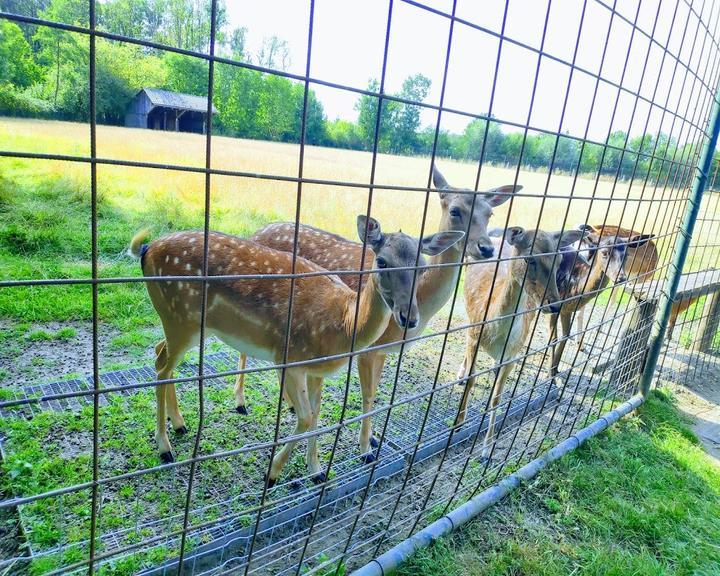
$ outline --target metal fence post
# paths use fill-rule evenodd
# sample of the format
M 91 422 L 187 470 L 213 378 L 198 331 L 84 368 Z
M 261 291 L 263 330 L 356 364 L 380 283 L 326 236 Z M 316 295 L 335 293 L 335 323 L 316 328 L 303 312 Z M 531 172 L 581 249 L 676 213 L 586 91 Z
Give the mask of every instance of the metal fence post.
M 675 244 L 673 257 L 668 272 L 665 285 L 659 300 L 658 311 L 651 336 L 647 357 L 640 382 L 640 387 L 643 395 L 648 396 L 653 376 L 667 328 L 672 307 L 677 291 L 704 193 L 720 131 L 720 102 L 718 98 L 720 87 L 716 87 L 713 108 L 708 123 L 709 137 L 705 143 L 697 164 L 695 177 L 679 232 L 679 237 Z

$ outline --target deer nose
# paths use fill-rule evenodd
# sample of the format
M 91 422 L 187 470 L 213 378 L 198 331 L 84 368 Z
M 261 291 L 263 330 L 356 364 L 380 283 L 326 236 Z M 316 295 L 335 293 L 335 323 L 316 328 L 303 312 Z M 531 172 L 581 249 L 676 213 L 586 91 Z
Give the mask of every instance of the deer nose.
M 484 258 L 489 258 L 493 256 L 494 250 L 494 246 L 492 245 L 482 245 L 478 247 L 481 254 Z
M 399 313 L 400 321 L 402 327 L 406 327 L 406 326 L 411 329 L 416 327 L 418 323 L 417 319 L 409 319 L 401 312 Z

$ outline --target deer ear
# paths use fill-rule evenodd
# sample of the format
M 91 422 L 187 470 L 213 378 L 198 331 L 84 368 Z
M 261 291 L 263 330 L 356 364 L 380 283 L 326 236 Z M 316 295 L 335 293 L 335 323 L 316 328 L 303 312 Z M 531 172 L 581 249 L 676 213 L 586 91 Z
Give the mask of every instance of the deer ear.
M 361 241 L 364 239 L 369 246 L 375 250 L 382 244 L 383 238 L 380 225 L 376 219 L 362 215 L 358 215 L 357 220 L 357 225 L 358 235 Z
M 511 198 L 511 195 L 516 193 L 523 189 L 523 185 L 506 185 L 488 190 L 485 194 L 485 199 L 492 207 L 496 207 L 504 203 Z
M 559 245 L 561 248 L 572 244 L 586 237 L 587 233 L 586 230 L 568 230 L 570 231 L 555 233 L 554 237 L 559 240 Z
M 426 236 L 421 239 L 421 252 L 427 255 L 432 256 L 440 254 L 455 244 L 465 236 L 465 233 L 461 231 L 445 231 Z
M 630 238 L 628 240 L 629 247 L 638 248 L 648 243 L 651 239 L 655 237 L 655 234 L 644 234 L 640 235 L 637 235 Z
M 527 243 L 527 235 L 525 229 L 517 226 L 513 226 L 506 229 L 506 240 L 509 244 L 519 248 L 525 247 Z
M 432 170 L 433 181 L 434 188 L 441 189 L 448 188 L 449 186 L 445 178 L 437 168 L 434 164 Z

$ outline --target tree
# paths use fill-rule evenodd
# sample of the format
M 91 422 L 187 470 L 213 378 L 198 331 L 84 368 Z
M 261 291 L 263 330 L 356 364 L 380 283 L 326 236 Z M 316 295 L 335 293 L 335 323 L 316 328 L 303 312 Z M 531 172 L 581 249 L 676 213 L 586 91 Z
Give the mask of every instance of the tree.
M 211 27 L 210 17 L 212 4 L 212 0 L 154 0 L 151 12 L 157 16 L 154 37 L 156 41 L 184 49 L 195 51 L 207 51 L 209 47 Z M 221 43 L 224 39 L 223 29 L 227 22 L 226 8 L 223 0 L 217 0 L 216 40 Z
M 248 57 L 246 53 L 246 44 L 247 28 L 241 27 L 233 30 L 230 36 L 229 43 L 231 57 L 236 60 L 241 61 L 247 61 Z
M 281 39 L 276 36 L 264 39 L 263 44 L 257 56 L 258 64 L 264 67 L 285 71 L 291 66 L 291 60 L 289 51 L 289 47 L 286 41 Z
M 26 88 L 41 79 L 41 72 L 34 60 L 30 46 L 18 25 L 9 21 L 0 21 L 0 84 L 8 83 L 17 88 Z
M 358 112 L 358 121 L 357 121 L 359 136 L 363 144 L 364 150 L 372 150 L 375 139 L 375 131 L 379 98 L 372 96 L 363 94 L 355 104 L 355 108 Z M 368 84 L 367 89 L 368 92 L 377 93 L 379 90 L 379 84 L 377 80 L 371 79 Z M 383 104 L 387 104 L 386 100 Z
M 169 90 L 202 96 L 206 96 L 208 92 L 208 65 L 204 60 L 174 53 L 169 53 L 165 55 L 164 60 L 167 71 L 167 80 L 166 86 Z
M 32 17 L 38 17 L 42 11 L 46 10 L 51 0 L 0 0 L 0 11 Z
M 99 11 L 98 18 L 98 24 L 112 33 L 134 38 L 144 38 L 147 31 L 147 18 L 148 14 L 154 7 L 150 4 L 149 0 L 115 0 L 111 2 L 98 4 Z
M 389 109 L 389 117 L 390 125 L 386 127 L 391 129 L 389 139 L 389 151 L 395 153 L 411 153 L 419 150 L 418 130 L 420 126 L 420 106 L 402 102 L 393 102 Z M 420 74 L 416 74 L 407 78 L 403 83 L 402 89 L 398 96 L 405 100 L 416 102 L 423 102 L 427 96 L 431 85 L 430 79 Z
M 327 122 L 322 105 L 318 100 L 314 92 L 309 89 L 308 94 L 305 128 L 305 139 L 306 143 L 314 145 L 322 145 L 326 143 L 327 137 Z M 296 125 L 295 133 L 299 136 L 300 134 L 305 88 L 303 84 L 295 84 L 293 89 L 294 93 Z
M 336 119 L 335 121 L 326 123 L 327 139 L 328 145 L 334 147 L 359 150 L 363 148 L 363 142 L 357 124 L 346 120 Z

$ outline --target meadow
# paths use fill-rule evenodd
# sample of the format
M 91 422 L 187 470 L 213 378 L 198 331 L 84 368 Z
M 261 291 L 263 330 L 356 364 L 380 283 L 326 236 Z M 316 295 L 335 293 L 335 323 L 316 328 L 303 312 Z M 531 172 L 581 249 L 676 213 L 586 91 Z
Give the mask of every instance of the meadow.
M 8 279 L 86 278 L 90 276 L 90 169 L 88 163 L 38 159 L 0 158 L 0 277 Z M 481 170 L 479 186 L 482 190 L 516 181 L 524 187 L 518 197 L 495 210 L 491 225 L 512 224 L 554 230 L 584 222 L 616 224 L 660 235 L 658 242 L 665 264 L 682 211 L 686 190 L 603 179 L 526 171 L 488 165 Z M 172 230 L 203 227 L 206 178 L 200 173 L 99 164 L 97 169 L 99 276 L 139 276 L 139 265 L 124 254 L 130 237 L 139 228 L 150 225 L 156 235 Z M 355 239 L 355 215 L 367 212 L 371 153 L 307 146 L 302 174 L 307 178 L 358 183 L 357 187 L 305 184 L 301 188 L 300 221 Z M 246 236 L 268 222 L 295 219 L 298 185 L 269 179 L 211 175 L 210 226 L 216 230 Z M 97 154 L 99 158 L 203 168 L 205 164 L 205 138 L 201 135 L 97 126 Z M 0 318 L 20 325 L 20 331 L 30 323 L 86 321 L 91 318 L 90 291 L 87 286 L 20 288 L 0 290 Z M 0 139 L 3 151 L 88 157 L 89 153 L 89 125 L 80 123 L 0 118 Z M 106 327 L 122 331 L 111 335 L 120 349 L 124 342 L 130 352 L 140 353 L 152 339 L 142 329 L 158 325 L 141 284 L 118 284 L 99 287 L 99 317 Z M 299 145 L 216 137 L 212 141 L 212 168 L 272 176 L 294 177 L 298 176 Z M 395 191 L 378 188 L 372 195 L 372 213 L 387 230 L 401 229 L 414 235 L 420 232 L 424 207 L 427 202 L 426 232 L 435 231 L 439 217 L 439 203 L 434 195 L 416 191 Z M 425 188 L 430 168 L 429 157 L 377 156 L 376 184 Z M 477 165 L 439 159 L 438 166 L 452 186 L 473 188 Z M 717 247 L 691 254 L 694 268 L 707 267 L 717 255 Z M 711 219 L 717 208 L 719 195 L 707 195 L 702 214 Z M 711 238 L 712 226 L 698 226 L 697 243 L 704 244 Z M 63 327 L 38 328 L 54 334 Z
M 0 279 L 89 278 L 91 274 L 90 169 L 86 162 L 0 157 Z M 0 287 L 0 398 L 11 398 L 17 388 L 30 383 L 78 377 L 92 371 L 90 322 L 92 311 L 90 286 Z M 683 207 L 684 191 L 593 179 L 526 171 L 484 165 L 478 186 L 482 190 L 516 181 L 525 187 L 512 204 L 511 224 L 555 230 L 582 222 L 608 222 L 662 235 L 675 230 Z M 98 169 L 98 273 L 103 278 L 141 276 L 137 261 L 126 255 L 128 240 L 138 228 L 150 225 L 156 234 L 204 225 L 205 175 L 197 173 L 99 164 Z M 12 454 L 3 464 L 3 490 L 15 494 L 31 494 L 89 480 L 92 410 L 86 405 L 78 414 L 42 412 L 29 419 L 0 419 Z M 355 238 L 355 215 L 367 211 L 371 153 L 308 146 L 305 151 L 304 178 L 358 183 L 357 187 L 302 184 L 300 221 Z M 159 323 L 142 282 L 100 285 L 98 295 L 100 371 L 152 364 L 151 347 L 160 337 Z M 216 230 L 246 236 L 270 221 L 295 219 L 298 184 L 267 179 L 212 175 L 210 193 L 210 226 Z M 109 475 L 156 465 L 152 439 L 154 394 L 145 389 L 128 399 L 113 394 L 101 411 L 101 474 Z M 204 136 L 97 126 L 97 156 L 108 159 L 204 168 L 206 143 Z M 211 387 L 202 451 L 214 452 L 269 439 L 266 423 L 276 408 L 277 386 L 273 373 L 263 373 L 248 390 L 252 425 L 239 427 L 228 415 L 232 395 L 229 387 Z M 126 530 L 127 544 L 148 535 L 132 531 L 133 520 L 144 513 L 161 520 L 182 508 L 184 475 L 173 476 L 170 486 L 162 475 L 154 474 L 132 485 L 108 487 L 100 530 Z M 88 522 L 87 494 L 81 493 L 60 500 L 81 519 L 76 525 L 52 508 L 38 503 L 25 508 L 33 546 L 50 549 L 63 542 L 77 545 L 60 555 L 51 555 L 35 563 L 32 571 L 41 572 L 82 557 Z M 77 123 L 0 118 L 0 147 L 2 151 L 89 156 L 89 125 Z M 299 149 L 297 145 L 216 137 L 212 138 L 212 168 L 286 177 L 298 176 Z M 265 453 L 229 460 L 211 460 L 203 467 L 198 485 L 203 487 L 201 505 L 216 503 L 218 478 L 229 489 L 222 495 L 241 511 L 258 486 Z M 436 196 L 416 191 L 390 191 L 379 188 L 373 192 L 372 213 L 386 229 L 418 234 L 427 201 L 427 233 L 435 230 L 441 213 Z M 376 184 L 425 188 L 431 166 L 429 157 L 377 156 Z M 430 339 L 405 368 L 404 379 L 427 382 L 438 347 Z M 473 188 L 477 165 L 440 159 L 437 164 L 451 185 Z M 126 574 L 175 554 L 176 549 L 160 547 L 105 569 L 106 573 Z M 341 375 L 328 383 L 329 399 L 323 403 L 322 419 L 326 424 L 338 420 L 345 378 Z M 197 429 L 197 391 L 191 383 L 180 396 L 191 430 Z M 348 399 L 350 416 L 360 411 L 359 388 L 354 374 Z M 354 431 L 342 440 L 348 462 L 356 463 Z M 191 455 L 193 434 L 175 442 L 181 460 Z M 504 226 L 510 203 L 497 208 L 491 225 Z M 288 477 L 303 470 L 302 454 L 296 454 L 288 469 Z M 713 217 L 718 198 L 707 197 L 702 214 Z M 283 433 L 289 433 L 293 416 L 283 414 Z M 330 433 L 320 440 L 327 459 L 331 438 Z M 214 508 L 200 519 L 208 522 L 222 513 Z M 664 258 L 668 253 L 668 238 L 659 241 Z M 697 265 L 714 255 L 712 250 L 702 253 Z M 456 363 L 444 368 L 449 379 Z M 701 228 L 700 240 L 710 238 Z M 210 352 L 222 350 L 213 342 Z

